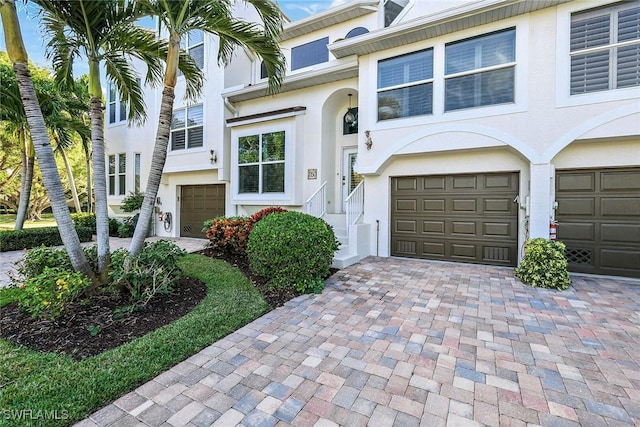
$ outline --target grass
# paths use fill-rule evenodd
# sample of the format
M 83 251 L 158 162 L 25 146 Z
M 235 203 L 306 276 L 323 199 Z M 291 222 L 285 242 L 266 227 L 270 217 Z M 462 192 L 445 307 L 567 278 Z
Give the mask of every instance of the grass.
M 0 425 L 14 426 L 27 426 L 26 421 L 7 416 L 11 411 L 30 410 L 36 415 L 40 410 L 42 414 L 56 414 L 64 420 L 41 419 L 35 420 L 33 425 L 44 426 L 54 426 L 67 425 L 84 418 L 111 401 L 130 391 L 221 338 L 245 325 L 268 311 L 268 306 L 259 292 L 240 271 L 224 262 L 195 254 L 189 254 L 180 260 L 179 265 L 187 275 L 206 282 L 209 290 L 206 297 L 193 311 L 172 323 L 117 348 L 78 362 L 68 357 L 52 353 L 41 353 L 0 339 L 0 391 Z M 12 295 L 1 292 L 3 304 L 10 300 Z
M 56 226 L 57 224 L 53 215 L 54 214 L 43 214 L 41 221 L 25 221 L 24 228 L 30 228 L 49 227 Z M 15 222 L 16 214 L 0 214 L 0 230 L 13 230 L 15 226 Z

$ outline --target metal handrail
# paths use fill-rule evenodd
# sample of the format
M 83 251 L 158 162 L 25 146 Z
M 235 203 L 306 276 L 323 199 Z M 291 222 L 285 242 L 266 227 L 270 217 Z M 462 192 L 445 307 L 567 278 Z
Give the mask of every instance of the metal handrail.
M 327 184 L 326 180 L 309 198 L 305 203 L 306 209 L 306 213 L 315 217 L 322 218 L 326 214 L 327 210 L 327 194 L 326 190 Z
M 364 180 L 358 184 L 345 200 L 346 210 L 346 224 L 348 228 L 348 226 L 356 224 L 364 212 Z

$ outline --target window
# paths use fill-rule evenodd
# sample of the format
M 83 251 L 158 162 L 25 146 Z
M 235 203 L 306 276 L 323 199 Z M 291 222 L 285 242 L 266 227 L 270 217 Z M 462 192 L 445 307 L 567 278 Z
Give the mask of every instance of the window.
M 384 0 L 384 13 L 385 27 L 387 27 L 393 23 L 393 22 L 400 14 L 408 4 L 410 0 Z
M 367 29 L 363 27 L 358 27 L 354 28 L 347 33 L 345 37 L 346 39 L 358 36 L 359 35 L 365 34 L 369 32 L 368 29 Z
M 570 95 L 636 86 L 640 85 L 640 8 L 637 1 L 632 4 L 624 3 L 611 7 L 573 14 L 571 20 L 570 52 L 571 56 L 571 76 Z
M 126 153 L 120 153 L 117 155 L 108 155 L 108 195 L 126 195 Z M 116 161 L 116 156 L 117 158 L 117 164 Z
M 138 193 L 139 191 L 140 193 L 141 170 L 141 154 L 139 153 L 135 153 L 134 156 L 134 192 Z
M 285 131 L 279 131 L 257 135 L 243 136 L 239 138 L 238 143 L 239 193 L 285 193 Z
M 515 70 L 515 29 L 506 30 L 456 42 L 445 45 L 445 111 L 514 102 Z
M 118 93 L 114 84 L 109 82 L 108 89 L 108 103 L 107 107 L 108 111 L 108 123 L 112 124 L 117 122 L 126 121 L 127 117 L 127 106 L 126 102 L 119 99 Z
M 422 51 L 383 60 L 378 62 L 378 89 L 377 96 L 379 121 L 396 118 L 432 114 L 433 84 L 433 49 L 428 49 Z
M 203 105 L 196 106 L 174 110 L 171 126 L 171 151 L 200 147 L 203 147 Z
M 204 66 L 204 32 L 200 30 L 193 30 L 188 32 L 186 36 L 181 38 L 181 48 L 185 50 L 194 60 L 199 69 L 203 70 Z M 183 75 L 180 72 L 179 75 Z
M 330 38 L 326 37 L 325 38 L 314 41 L 292 48 L 291 53 L 291 70 L 294 70 L 310 66 L 321 63 L 327 62 L 329 58 L 327 46 Z

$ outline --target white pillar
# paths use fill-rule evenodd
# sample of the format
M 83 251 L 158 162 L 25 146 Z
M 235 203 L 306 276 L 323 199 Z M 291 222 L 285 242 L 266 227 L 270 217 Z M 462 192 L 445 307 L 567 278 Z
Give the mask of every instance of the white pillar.
M 549 163 L 544 164 L 530 164 L 530 171 L 529 228 L 529 238 L 549 238 L 549 228 L 550 222 L 553 218 L 553 205 L 552 196 L 554 193 L 554 167 Z

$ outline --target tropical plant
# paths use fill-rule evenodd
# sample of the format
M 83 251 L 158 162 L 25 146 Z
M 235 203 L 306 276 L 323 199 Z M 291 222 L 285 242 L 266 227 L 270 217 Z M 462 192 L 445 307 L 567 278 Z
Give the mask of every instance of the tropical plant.
M 236 47 L 244 47 L 263 59 L 267 71 L 269 92 L 273 94 L 279 87 L 285 72 L 285 61 L 277 42 L 283 23 L 282 15 L 276 4 L 270 0 L 244 0 L 248 4 L 254 7 L 260 18 L 262 25 L 237 19 L 233 15 L 234 2 L 230 0 L 207 1 L 193 0 L 176 1 L 162 0 L 145 0 L 140 2 L 146 13 L 158 17 L 168 34 L 169 40 L 163 89 L 156 138 L 143 205 L 140 214 L 140 220 L 129 249 L 132 255 L 137 254 L 142 248 L 154 210 L 154 205 L 166 159 L 179 65 L 183 60 L 179 57 L 181 40 L 191 31 L 200 31 L 218 36 L 218 63 L 225 64 L 229 62 Z M 199 96 L 202 88 L 202 73 L 196 67 L 190 75 L 184 72 L 187 85 L 186 95 L 193 99 Z
M 87 261 L 81 246 L 67 206 L 63 188 L 55 161 L 54 155 L 41 109 L 36 95 L 28 66 L 28 55 L 23 40 L 14 0 L 0 0 L 0 13 L 3 26 L 8 56 L 12 63 L 21 96 L 36 154 L 51 203 L 52 209 L 65 246 L 69 254 L 73 267 L 78 271 L 89 277 L 93 282 L 96 278 Z
M 161 73 L 160 59 L 167 45 L 157 41 L 153 33 L 134 24 L 141 16 L 137 3 L 117 0 L 92 1 L 84 0 L 33 0 L 43 9 L 42 21 L 50 36 L 47 54 L 52 60 L 57 82 L 69 88 L 73 86 L 73 64 L 82 54 L 88 62 L 89 68 L 88 82 L 90 101 L 91 132 L 98 254 L 98 271 L 101 283 L 108 282 L 108 273 L 110 254 L 104 139 L 102 88 L 100 68 L 103 64 L 108 81 L 115 85 L 122 100 L 128 104 L 128 118 L 130 122 L 142 122 L 145 117 L 145 107 L 137 75 L 127 58 L 132 57 L 142 60 L 147 66 L 147 82 L 159 81 Z
M 551 288 L 559 290 L 563 290 L 568 288 L 571 282 L 568 272 L 568 264 L 565 254 L 565 246 L 563 242 L 540 238 L 535 238 L 527 241 L 525 245 L 525 255 L 522 260 L 519 267 L 515 268 L 515 275 L 526 284 L 535 287 Z

